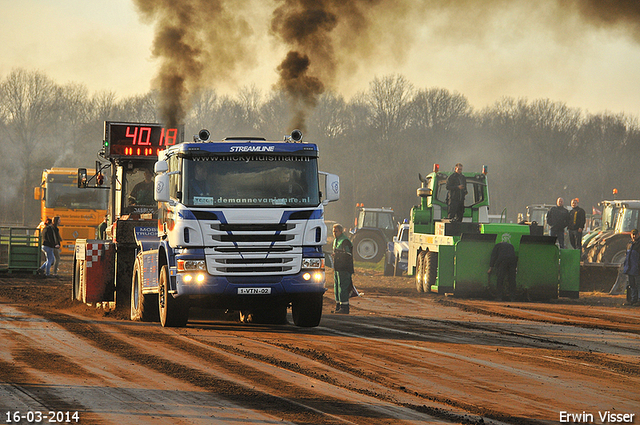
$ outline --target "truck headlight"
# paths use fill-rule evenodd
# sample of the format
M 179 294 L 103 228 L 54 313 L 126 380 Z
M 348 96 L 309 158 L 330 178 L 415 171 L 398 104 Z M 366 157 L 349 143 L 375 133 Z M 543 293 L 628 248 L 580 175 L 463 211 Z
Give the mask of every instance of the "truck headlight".
M 302 276 L 304 280 L 308 281 L 313 280 L 313 282 L 319 283 L 323 283 L 325 279 L 325 273 L 322 271 L 316 271 L 311 273 L 309 272 L 305 272 Z
M 183 260 L 179 259 L 177 262 L 177 268 L 178 272 L 193 271 L 201 271 L 206 270 L 206 265 L 205 260 Z
M 303 258 L 302 261 L 302 268 L 305 269 L 315 269 L 324 268 L 324 259 L 322 258 Z

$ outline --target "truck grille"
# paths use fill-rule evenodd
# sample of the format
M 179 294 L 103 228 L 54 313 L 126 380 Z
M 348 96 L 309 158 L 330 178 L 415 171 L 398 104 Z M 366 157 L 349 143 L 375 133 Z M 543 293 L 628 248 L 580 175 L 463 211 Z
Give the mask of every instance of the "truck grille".
M 213 223 L 203 226 L 205 233 L 205 241 L 208 239 L 213 247 L 205 249 L 208 272 L 213 275 L 240 276 L 263 276 L 299 273 L 301 267 L 302 237 L 299 224 L 289 222 L 287 223 L 240 223 L 236 224 L 218 223 Z

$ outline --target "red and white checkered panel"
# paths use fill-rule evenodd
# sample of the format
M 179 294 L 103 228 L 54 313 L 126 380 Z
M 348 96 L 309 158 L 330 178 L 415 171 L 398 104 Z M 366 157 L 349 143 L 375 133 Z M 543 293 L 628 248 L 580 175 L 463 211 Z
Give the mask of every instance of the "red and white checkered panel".
M 87 268 L 91 268 L 94 262 L 98 262 L 104 251 L 104 243 L 88 243 L 86 246 L 86 254 L 85 252 L 86 266 Z

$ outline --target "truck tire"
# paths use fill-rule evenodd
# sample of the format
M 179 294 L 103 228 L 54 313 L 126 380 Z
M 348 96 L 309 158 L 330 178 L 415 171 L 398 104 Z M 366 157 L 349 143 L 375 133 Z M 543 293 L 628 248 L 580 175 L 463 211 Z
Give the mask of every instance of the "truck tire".
M 402 276 L 402 271 L 399 264 L 400 260 L 398 257 L 396 257 L 394 263 L 394 275 L 397 276 Z
M 384 269 L 384 276 L 393 276 L 394 274 L 394 264 L 388 259 L 390 258 L 385 258 Z
M 132 321 L 155 322 L 159 321 L 158 298 L 158 294 L 143 294 L 142 289 L 142 278 L 141 273 L 140 262 L 138 259 L 134 265 L 132 281 L 131 307 L 130 312 L 130 318 Z
M 323 296 L 323 293 L 314 294 L 300 294 L 292 303 L 292 316 L 294 324 L 299 327 L 315 327 L 319 325 L 322 316 Z
M 422 251 L 418 254 L 416 263 L 415 276 L 416 288 L 418 292 L 424 292 L 424 286 L 423 282 L 424 278 L 424 267 L 425 257 L 426 251 Z
M 425 258 L 424 266 L 425 270 L 423 281 L 424 288 L 424 292 L 430 292 L 431 286 L 436 284 L 437 273 L 438 257 L 438 252 L 427 251 Z
M 188 299 L 182 298 L 174 298 L 173 295 L 168 292 L 169 282 L 169 273 L 167 265 L 163 265 L 161 270 L 159 280 L 159 292 L 158 301 L 160 320 L 163 327 L 184 327 L 188 321 L 189 306 Z
M 385 243 L 381 236 L 375 233 L 368 231 L 356 233 L 353 243 L 354 259 L 358 261 L 369 262 L 379 262 L 385 254 Z

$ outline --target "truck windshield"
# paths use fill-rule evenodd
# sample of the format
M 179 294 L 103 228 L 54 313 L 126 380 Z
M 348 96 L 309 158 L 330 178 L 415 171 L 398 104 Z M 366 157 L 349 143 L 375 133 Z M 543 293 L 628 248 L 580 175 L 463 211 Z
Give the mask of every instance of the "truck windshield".
M 317 206 L 320 202 L 317 163 L 316 158 L 279 155 L 240 155 L 232 156 L 184 158 L 183 169 L 184 182 L 183 187 L 185 205 L 192 206 L 235 207 L 303 207 Z
M 78 188 L 76 182 L 62 183 L 54 182 L 54 176 L 49 176 L 46 186 L 45 203 L 46 208 L 88 209 L 106 209 L 108 201 L 108 190 L 94 189 L 88 188 L 84 189 Z M 65 180 L 69 180 L 66 175 Z

